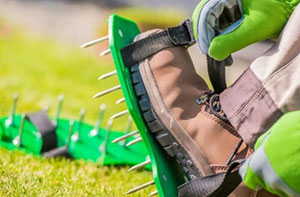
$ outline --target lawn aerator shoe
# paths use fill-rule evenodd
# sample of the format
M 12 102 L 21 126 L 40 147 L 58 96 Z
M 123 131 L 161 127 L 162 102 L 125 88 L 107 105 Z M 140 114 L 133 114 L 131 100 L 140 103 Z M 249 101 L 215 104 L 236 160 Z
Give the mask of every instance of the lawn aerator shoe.
M 220 106 L 218 94 L 226 88 L 225 77 L 225 65 L 231 61 L 226 60 L 221 62 L 216 61 L 208 57 L 208 62 L 211 81 L 214 87 L 214 92 L 209 89 L 203 79 L 197 75 L 186 48 L 195 43 L 191 21 L 186 21 L 177 27 L 169 28 L 165 31 L 154 30 L 141 34 L 135 23 L 113 14 L 109 19 L 109 36 L 87 43 L 83 48 L 108 39 L 110 44 L 110 49 L 105 51 L 110 51 L 115 63 L 116 71 L 101 76 L 111 76 L 117 74 L 121 84 L 117 87 L 122 89 L 129 113 L 133 119 L 148 150 L 155 179 L 130 190 L 126 194 L 136 192 L 155 183 L 157 190 L 150 194 L 150 196 L 157 194 L 161 196 L 228 196 L 237 187 L 232 196 L 250 196 L 254 193 L 244 186 L 239 186 L 241 179 L 237 170 L 241 162 L 249 153 L 248 148 L 239 137 L 228 121 Z M 99 97 L 116 90 L 116 88 L 112 88 L 95 95 Z
M 237 186 L 241 183 L 241 179 L 235 169 L 251 152 L 228 121 L 220 105 L 218 94 L 210 90 L 203 79 L 197 74 L 187 50 L 183 47 L 171 47 L 161 51 L 142 61 L 138 65 L 134 66 L 136 70 L 132 75 L 132 79 L 135 84 L 135 90 L 140 101 L 139 104 L 149 128 L 156 139 L 169 156 L 175 158 L 191 181 L 179 187 L 179 196 L 251 196 L 255 193 L 243 185 Z M 152 35 L 159 34 L 162 30 L 153 30 L 136 36 L 135 41 L 144 39 Z M 262 191 L 255 196 L 270 196 L 266 192 Z

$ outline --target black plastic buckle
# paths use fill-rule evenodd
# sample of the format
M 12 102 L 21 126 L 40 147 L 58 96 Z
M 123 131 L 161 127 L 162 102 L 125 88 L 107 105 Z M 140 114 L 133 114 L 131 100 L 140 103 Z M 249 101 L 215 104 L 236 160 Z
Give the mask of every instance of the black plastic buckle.
M 176 27 L 172 27 L 167 29 L 168 36 L 170 40 L 174 46 L 182 46 L 185 48 L 187 48 L 192 45 L 196 42 L 193 32 L 193 24 L 191 20 L 189 19 L 187 19 L 180 25 Z

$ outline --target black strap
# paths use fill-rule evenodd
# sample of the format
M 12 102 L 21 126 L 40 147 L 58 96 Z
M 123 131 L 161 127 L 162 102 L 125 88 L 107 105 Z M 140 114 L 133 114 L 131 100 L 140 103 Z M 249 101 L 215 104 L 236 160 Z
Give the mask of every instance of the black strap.
M 51 122 L 46 112 L 44 111 L 43 111 L 35 113 L 27 114 L 26 117 L 37 129 L 40 133 L 42 137 L 43 143 L 41 152 L 45 152 L 57 147 L 57 137 L 55 132 L 55 128 L 53 124 Z
M 178 196 L 181 197 L 224 197 L 229 195 L 242 181 L 237 169 L 236 168 L 244 161 L 242 160 L 234 162 L 229 166 L 227 172 L 220 173 L 213 175 L 199 178 L 188 182 L 182 185 L 178 188 Z
M 214 91 L 218 94 L 222 93 L 221 92 L 227 88 L 226 81 L 226 79 L 225 66 L 228 65 L 232 64 L 232 60 L 231 56 L 226 59 L 227 60 L 222 61 L 218 61 L 214 59 L 209 56 L 207 56 L 207 60 L 208 72 L 210 80 L 214 88 Z
M 181 46 L 188 47 L 195 43 L 195 39 L 193 34 L 192 25 L 192 21 L 188 20 L 176 27 L 172 27 L 162 32 L 155 34 L 149 36 L 145 38 L 132 43 L 121 49 L 122 58 L 125 66 L 128 67 L 132 66 L 147 58 L 164 49 L 171 47 L 177 46 Z
M 192 21 L 188 20 L 176 27 L 172 27 L 162 32 L 155 34 L 149 36 L 143 39 L 134 42 L 124 47 L 121 51 L 122 58 L 125 66 L 128 67 L 135 65 L 144 60 L 164 49 L 171 47 L 178 46 L 182 46 L 186 48 L 192 45 L 196 42 L 193 32 L 193 26 Z M 207 55 L 208 72 L 210 79 L 216 93 L 220 93 L 226 89 L 225 70 L 225 65 L 233 64 L 231 57 L 223 61 L 217 61 Z

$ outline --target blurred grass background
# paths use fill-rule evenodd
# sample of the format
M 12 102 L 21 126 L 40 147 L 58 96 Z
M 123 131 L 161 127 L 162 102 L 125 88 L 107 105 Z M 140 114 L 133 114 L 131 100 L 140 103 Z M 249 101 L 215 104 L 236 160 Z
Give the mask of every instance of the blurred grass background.
M 105 103 L 107 107 L 104 122 L 113 114 L 126 109 L 125 104 L 118 105 L 114 104 L 122 95 L 121 91 L 115 92 L 100 99 L 93 99 L 92 95 L 118 84 L 118 79 L 115 77 L 101 81 L 97 81 L 98 76 L 114 70 L 114 66 L 110 57 L 98 58 L 99 49 L 104 49 L 108 45 L 94 47 L 88 50 L 81 49 L 73 44 L 66 44 L 47 35 L 32 34 L 23 27 L 4 19 L 0 19 L 0 116 L 6 116 L 10 113 L 14 93 L 18 92 L 20 96 L 16 113 L 38 111 L 49 105 L 49 115 L 53 116 L 57 105 L 57 98 L 59 94 L 65 94 L 65 99 L 61 116 L 65 118 L 78 119 L 81 108 L 85 108 L 87 112 L 85 122 L 95 124 L 100 104 Z M 63 158 L 53 159 L 38 158 L 18 151 L 10 152 L 0 148 L 0 196 L 124 196 L 125 192 L 133 187 L 152 180 L 152 172 L 143 171 L 128 173 L 128 167 L 99 167 L 94 164 L 82 161 L 71 161 Z M 177 25 L 182 15 L 171 13 L 165 15 L 161 12 L 156 12 L 156 16 L 167 17 L 157 22 L 150 10 L 132 8 L 119 10 L 121 15 L 138 21 L 143 30 L 157 27 L 161 28 Z M 121 130 L 125 128 L 127 118 L 126 116 L 115 121 L 114 129 Z M 146 196 L 151 192 L 155 190 L 154 186 L 132 196 Z M 99 24 L 100 29 L 106 29 L 106 24 Z M 98 35 L 106 33 L 99 31 Z
M 95 124 L 100 104 L 105 103 L 107 107 L 103 127 L 105 127 L 108 119 L 113 114 L 126 109 L 125 104 L 115 105 L 116 101 L 122 97 L 121 91 L 116 92 L 98 99 L 93 99 L 92 95 L 118 84 L 118 79 L 115 77 L 101 81 L 97 81 L 98 76 L 114 70 L 114 66 L 110 56 L 99 58 L 98 54 L 109 47 L 104 43 L 85 50 L 78 47 L 85 42 L 107 34 L 107 26 L 106 19 L 111 13 L 116 13 L 137 22 L 142 31 L 155 28 L 163 28 L 176 25 L 191 15 L 192 10 L 199 0 L 191 0 L 187 2 L 179 0 L 153 0 L 149 1 L 135 0 L 101 0 L 97 1 L 45 0 L 30 0 L 26 1 L 18 0 L 0 0 L 0 117 L 8 115 L 13 101 L 13 96 L 17 91 L 20 96 L 17 113 L 37 111 L 49 106 L 49 115 L 53 117 L 57 102 L 57 97 L 61 94 L 66 95 L 61 116 L 65 118 L 78 119 L 81 108 L 85 107 L 87 112 L 85 122 Z M 18 151 L 10 152 L 0 148 L 0 196 L 123 196 L 126 191 L 133 187 L 152 180 L 152 172 L 143 171 L 128 173 L 128 167 L 101 167 L 94 164 L 82 161 L 72 161 L 60 158 L 56 159 L 50 159 L 37 158 Z M 267 49 L 263 44 L 258 47 L 254 48 L 255 55 L 246 50 L 233 56 L 240 57 L 234 65 L 227 69 L 228 84 L 238 77 L 248 65 L 250 61 Z M 205 56 L 201 54 L 196 45 L 189 49 L 197 70 L 203 78 L 207 80 L 207 74 Z M 125 116 L 114 122 L 113 129 L 121 131 L 125 128 L 127 117 Z M 156 188 L 153 186 L 131 196 L 146 196 Z M 143 8 L 131 7 L 119 8 L 123 5 L 142 4 Z M 150 5 L 153 8 L 144 8 Z M 96 6 L 93 2 L 98 2 Z

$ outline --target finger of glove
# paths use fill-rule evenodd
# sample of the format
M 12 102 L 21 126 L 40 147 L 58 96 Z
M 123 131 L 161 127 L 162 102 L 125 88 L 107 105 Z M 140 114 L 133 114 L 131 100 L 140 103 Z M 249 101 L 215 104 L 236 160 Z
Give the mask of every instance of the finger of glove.
M 244 13 L 244 19 L 240 25 L 240 26 L 234 28 L 231 26 L 227 29 L 233 29 L 233 31 L 223 31 L 226 32 L 214 38 L 211 43 L 209 49 L 209 55 L 215 59 L 220 61 L 223 60 L 233 53 L 251 44 L 267 39 L 275 37 L 278 35 L 284 26 L 287 20 L 286 16 L 287 16 L 284 9 L 281 10 L 280 7 L 276 13 L 268 11 L 268 6 L 265 6 L 264 9 L 254 9 L 250 12 Z

